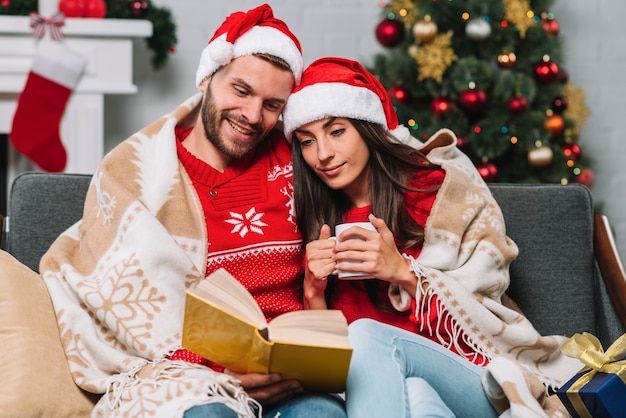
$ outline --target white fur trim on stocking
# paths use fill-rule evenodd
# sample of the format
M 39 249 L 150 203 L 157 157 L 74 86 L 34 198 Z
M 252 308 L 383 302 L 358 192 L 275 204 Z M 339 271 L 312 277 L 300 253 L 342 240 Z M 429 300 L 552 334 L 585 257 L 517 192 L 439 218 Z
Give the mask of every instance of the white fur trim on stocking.
M 66 46 L 63 42 L 44 39 L 39 43 L 36 56 L 32 65 L 31 71 L 47 79 L 73 90 L 76 85 L 81 78 L 86 64 L 86 59 L 76 51 Z

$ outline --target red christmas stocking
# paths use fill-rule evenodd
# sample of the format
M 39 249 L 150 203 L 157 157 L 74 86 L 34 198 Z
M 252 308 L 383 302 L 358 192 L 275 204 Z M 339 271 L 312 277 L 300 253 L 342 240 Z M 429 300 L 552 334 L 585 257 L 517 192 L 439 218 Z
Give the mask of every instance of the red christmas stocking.
M 12 143 L 16 150 L 29 158 L 43 170 L 51 172 L 60 172 L 65 168 L 67 160 L 67 154 L 60 137 L 60 123 L 72 91 L 82 76 L 86 61 L 82 56 L 59 41 L 44 40 L 40 43 L 24 88 L 19 97 L 9 136 Z

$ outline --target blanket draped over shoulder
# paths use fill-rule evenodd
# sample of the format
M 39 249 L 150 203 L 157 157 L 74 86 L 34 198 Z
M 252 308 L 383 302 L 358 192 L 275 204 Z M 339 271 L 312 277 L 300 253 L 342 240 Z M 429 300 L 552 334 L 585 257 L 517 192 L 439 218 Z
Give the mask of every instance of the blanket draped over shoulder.
M 537 397 L 531 395 L 524 397 L 520 393 L 547 387 L 554 388 L 561 386 L 583 366 L 578 360 L 561 354 L 560 347 L 567 338 L 563 336 L 541 336 L 525 316 L 516 309 L 505 294 L 510 282 L 509 265 L 518 256 L 518 247 L 507 237 L 503 215 L 489 189 L 468 157 L 456 148 L 456 136 L 450 131 L 444 128 L 424 143 L 417 141 L 412 144 L 424 153 L 430 161 L 442 167 L 446 174 L 425 227 L 423 251 L 417 259 L 411 259 L 412 269 L 418 277 L 417 295 L 410 295 L 397 285 L 390 286 L 390 297 L 397 310 L 410 309 L 411 296 L 415 297 L 418 316 L 428 309 L 433 294 L 438 296 L 441 321 L 453 336 L 461 330 L 470 346 L 490 360 L 486 373 L 491 373 L 484 381 L 487 395 L 500 412 L 510 404 L 503 403 L 500 385 L 517 385 L 506 394 L 511 405 L 524 399 L 530 399 L 536 404 L 525 408 L 511 408 L 506 415 L 519 411 L 527 411 L 544 409 L 545 416 L 567 416 L 564 408 L 553 409 L 553 405 L 537 405 Z M 449 342 L 440 337 L 440 342 L 444 347 L 455 343 L 456 337 Z M 427 329 L 432 334 L 437 335 L 437 329 Z M 430 326 L 428 321 L 421 321 L 424 327 Z M 467 353 L 468 360 L 472 359 L 472 353 Z M 500 358 L 508 361 L 493 361 Z
M 88 392 L 104 394 L 96 406 L 92 417 L 119 416 L 132 417 L 153 416 L 182 417 L 184 411 L 195 405 L 216 402 L 225 403 L 242 416 L 250 416 L 249 399 L 234 379 L 205 367 L 167 359 L 169 354 L 180 348 L 186 290 L 204 277 L 207 253 L 207 233 L 198 196 L 177 157 L 175 125 L 191 126 L 196 118 L 202 95 L 197 94 L 166 115 L 120 144 L 105 157 L 92 178 L 86 198 L 82 220 L 71 227 L 56 240 L 41 261 L 40 270 L 51 295 L 70 369 L 76 384 Z

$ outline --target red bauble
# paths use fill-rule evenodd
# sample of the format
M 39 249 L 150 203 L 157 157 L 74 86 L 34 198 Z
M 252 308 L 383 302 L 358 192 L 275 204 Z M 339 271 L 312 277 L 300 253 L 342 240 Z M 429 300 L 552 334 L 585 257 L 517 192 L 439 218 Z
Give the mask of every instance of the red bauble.
M 589 168 L 583 168 L 578 176 L 575 177 L 575 181 L 588 187 L 591 188 L 594 182 L 594 175 L 593 171 Z
M 462 149 L 468 146 L 470 141 L 469 142 L 469 138 L 465 136 L 458 136 L 457 139 L 456 146 L 461 149 Z
M 561 113 L 565 111 L 567 109 L 568 101 L 566 97 L 561 96 L 555 98 L 552 103 L 552 110 L 557 113 Z
M 491 163 L 485 163 L 478 166 L 477 169 L 480 175 L 486 183 L 494 182 L 497 176 L 498 171 L 496 166 Z
M 60 12 L 62 12 L 66 17 L 73 18 L 80 18 L 84 16 L 85 12 L 85 4 L 84 0 L 61 0 L 58 7 Z
M 409 101 L 410 97 L 410 93 L 408 89 L 404 86 L 400 85 L 395 85 L 390 88 L 389 91 L 390 96 L 395 99 L 399 102 L 405 104 Z
M 535 68 L 535 73 L 539 81 L 544 84 L 549 84 L 555 81 L 559 76 L 559 69 L 557 64 L 551 61 L 539 63 Z
M 135 17 L 143 17 L 148 8 L 148 2 L 146 1 L 138 0 L 134 0 L 130 2 L 131 12 Z
M 85 0 L 85 12 L 84 16 L 88 18 L 105 18 L 107 11 L 107 6 L 105 0 Z
M 544 124 L 545 128 L 549 131 L 554 138 L 559 135 L 563 132 L 564 126 L 564 120 L 560 115 L 556 114 L 551 114 L 546 120 Z
M 520 95 L 517 95 L 509 99 L 508 104 L 508 108 L 511 113 L 518 114 L 523 113 L 527 108 L 528 103 L 526 98 Z
M 476 88 L 472 89 L 469 89 L 462 92 L 459 98 L 459 102 L 462 107 L 466 110 L 470 112 L 475 113 L 480 112 L 486 104 L 486 95 L 483 90 Z
M 580 161 L 581 155 L 581 149 L 579 145 L 574 143 L 566 143 L 563 147 L 563 152 L 565 156 L 568 160 L 573 160 L 576 162 Z
M 548 33 L 554 36 L 557 36 L 559 32 L 559 26 L 558 22 L 554 19 L 545 19 L 543 23 L 543 29 Z
M 564 69 L 560 69 L 559 71 L 558 78 L 557 76 L 558 81 L 564 84 L 568 82 L 569 78 L 569 76 L 568 72 Z
M 375 34 L 377 39 L 380 44 L 386 47 L 392 47 L 396 46 L 400 44 L 404 38 L 405 31 L 404 30 L 404 26 L 399 20 L 395 20 L 385 19 L 378 24 L 376 28 Z
M 438 97 L 434 99 L 431 103 L 431 112 L 434 116 L 438 117 L 443 115 L 451 111 L 454 107 L 454 101 L 447 97 Z

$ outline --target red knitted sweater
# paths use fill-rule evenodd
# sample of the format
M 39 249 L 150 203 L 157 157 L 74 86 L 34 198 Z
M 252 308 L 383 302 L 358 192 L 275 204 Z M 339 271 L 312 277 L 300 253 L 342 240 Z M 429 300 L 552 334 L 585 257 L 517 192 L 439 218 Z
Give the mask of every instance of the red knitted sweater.
M 464 342 L 464 335 L 460 334 L 455 336 L 451 335 L 445 323 L 441 322 L 435 307 L 439 300 L 436 295 L 432 298 L 429 311 L 424 316 L 416 315 L 414 302 L 411 311 L 403 313 L 394 312 L 387 295 L 388 282 L 377 281 L 379 287 L 378 300 L 388 306 L 391 312 L 381 310 L 371 302 L 363 286 L 363 281 L 347 280 L 338 280 L 335 299 L 331 308 L 341 309 L 349 322 L 362 318 L 371 318 L 421 335 L 435 342 L 439 342 L 437 338 L 443 338 L 449 341 L 456 337 L 457 346 L 466 353 L 475 352 Z M 408 212 L 415 222 L 421 226 L 425 226 L 436 197 L 437 191 L 430 192 L 407 192 L 405 196 Z M 440 186 L 446 174 L 441 170 L 424 170 L 417 173 L 409 186 L 416 189 L 428 189 Z M 367 221 L 367 217 L 371 212 L 371 206 L 352 209 L 345 214 L 343 222 Z M 417 258 L 422 250 L 421 246 L 416 248 L 406 249 L 405 253 Z M 481 365 L 487 364 L 487 359 L 477 354 L 474 363 Z M 427 317 L 431 327 L 420 325 L 419 318 Z M 437 330 L 437 333 L 429 334 L 428 329 Z M 453 344 L 451 351 L 456 352 Z
M 268 321 L 282 313 L 303 309 L 298 290 L 297 276 L 301 271 L 302 262 L 301 249 L 301 236 L 296 226 L 293 207 L 293 197 L 291 149 L 281 134 L 275 131 L 252 153 L 228 166 L 224 172 L 219 172 L 187 151 L 182 143 L 190 131 L 176 130 L 178 155 L 198 194 L 204 213 L 208 235 L 208 254 L 206 270 L 207 275 L 220 268 L 225 268 L 249 290 L 265 314 Z M 170 358 L 199 362 L 203 362 L 185 350 L 180 350 Z

